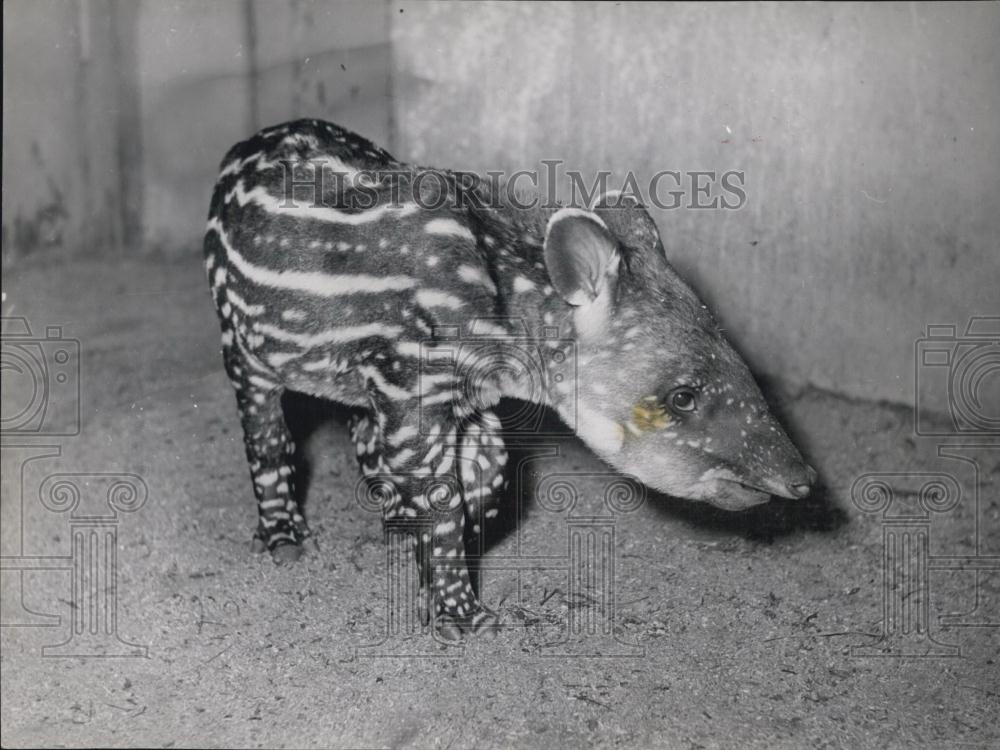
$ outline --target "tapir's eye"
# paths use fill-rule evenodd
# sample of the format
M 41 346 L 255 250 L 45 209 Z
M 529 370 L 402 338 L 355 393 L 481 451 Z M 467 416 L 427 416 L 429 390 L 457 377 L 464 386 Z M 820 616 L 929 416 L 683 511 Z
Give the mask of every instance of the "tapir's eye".
M 676 412 L 684 413 L 694 411 L 697 405 L 695 392 L 690 387 L 679 387 L 670 392 L 667 400 L 670 408 Z

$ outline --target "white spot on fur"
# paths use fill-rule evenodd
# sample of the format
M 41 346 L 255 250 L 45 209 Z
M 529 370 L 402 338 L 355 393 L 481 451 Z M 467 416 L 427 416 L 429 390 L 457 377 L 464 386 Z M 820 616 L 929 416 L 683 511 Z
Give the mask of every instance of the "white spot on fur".
M 459 238 L 474 242 L 475 238 L 471 231 L 454 219 L 433 219 L 426 224 L 424 228 L 425 232 L 429 234 L 450 236 Z
M 455 310 L 460 308 L 464 305 L 463 301 L 453 295 L 439 290 L 421 289 L 415 293 L 416 302 L 423 307 L 444 307 Z
M 480 269 L 464 264 L 458 267 L 457 272 L 459 277 L 463 282 L 480 285 L 487 289 L 492 294 L 497 294 L 496 286 L 486 273 Z
M 527 278 L 520 276 L 516 276 L 513 282 L 513 289 L 515 293 L 525 293 L 535 289 L 535 284 Z
M 301 355 L 297 353 L 274 353 L 267 355 L 268 364 L 272 367 L 279 368 L 283 366 L 294 359 Z
M 403 341 L 397 343 L 396 350 L 400 355 L 408 357 L 420 357 L 421 355 L 422 347 L 420 343 Z
M 406 400 L 411 397 L 411 393 L 407 390 L 399 387 L 386 381 L 381 372 L 375 366 L 362 366 L 357 369 L 360 373 L 371 380 L 375 388 L 389 398 L 393 400 Z
M 418 435 L 418 431 L 416 427 L 412 425 L 404 425 L 395 432 L 389 435 L 386 439 L 389 445 L 396 447 Z

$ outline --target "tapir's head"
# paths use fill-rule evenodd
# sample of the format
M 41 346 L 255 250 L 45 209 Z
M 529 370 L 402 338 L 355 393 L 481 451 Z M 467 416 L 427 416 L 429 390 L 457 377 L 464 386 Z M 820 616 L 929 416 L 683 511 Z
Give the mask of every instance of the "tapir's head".
M 555 291 L 568 303 L 577 343 L 578 383 L 572 406 L 565 400 L 559 410 L 568 418 L 573 405 L 578 435 L 609 463 L 653 488 L 675 496 L 704 501 L 734 511 L 764 502 L 772 495 L 798 499 L 808 494 L 816 477 L 769 410 L 747 366 L 724 337 L 710 312 L 670 266 L 654 222 L 646 211 L 627 198 L 614 197 L 615 208 L 605 198 L 595 210 L 561 209 L 547 221 L 544 249 L 546 265 Z

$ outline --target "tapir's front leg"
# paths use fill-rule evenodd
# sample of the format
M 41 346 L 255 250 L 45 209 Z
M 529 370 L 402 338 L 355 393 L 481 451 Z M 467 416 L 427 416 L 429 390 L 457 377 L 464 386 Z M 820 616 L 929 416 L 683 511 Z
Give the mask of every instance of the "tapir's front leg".
M 442 637 L 456 640 L 464 632 L 477 633 L 493 629 L 497 617 L 481 605 L 473 589 L 467 567 L 464 537 L 465 527 L 465 512 L 462 488 L 457 478 L 458 429 L 451 414 L 450 405 L 440 404 L 419 410 L 411 408 L 393 410 L 385 414 L 385 427 L 381 444 L 381 457 L 386 473 L 371 475 L 370 481 L 387 482 L 394 490 L 385 496 L 384 517 L 389 524 L 395 519 L 413 518 L 421 523 L 417 538 L 417 562 L 424 585 L 430 587 L 435 625 Z
M 485 523 L 497 516 L 507 483 L 505 473 L 508 456 L 505 444 L 501 434 L 502 427 L 499 418 L 489 409 L 472 416 L 463 428 L 461 439 L 459 469 L 465 506 L 467 526 L 467 537 L 475 553 Z

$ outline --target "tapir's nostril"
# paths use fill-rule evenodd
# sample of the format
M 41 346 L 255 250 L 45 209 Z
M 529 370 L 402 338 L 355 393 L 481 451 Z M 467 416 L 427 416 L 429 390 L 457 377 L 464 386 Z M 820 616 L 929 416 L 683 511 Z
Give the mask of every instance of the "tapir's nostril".
M 811 466 L 805 465 L 805 476 L 796 481 L 789 481 L 786 485 L 793 496 L 801 498 L 809 494 L 818 477 L 817 473 Z
M 805 497 L 811 490 L 811 485 L 802 483 L 803 484 L 787 484 L 790 493 L 794 496 L 800 498 Z
M 814 485 L 818 478 L 818 474 L 816 470 L 807 464 L 805 467 L 806 471 L 807 478 L 806 482 L 810 485 Z

